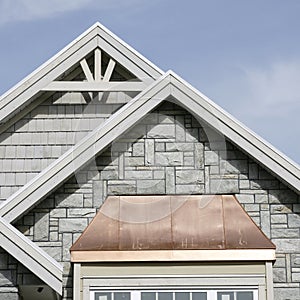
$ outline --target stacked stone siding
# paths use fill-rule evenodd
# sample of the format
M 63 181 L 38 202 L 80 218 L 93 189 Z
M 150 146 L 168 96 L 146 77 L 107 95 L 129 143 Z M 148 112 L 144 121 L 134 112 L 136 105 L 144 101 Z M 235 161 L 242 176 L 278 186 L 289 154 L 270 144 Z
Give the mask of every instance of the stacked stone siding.
M 173 194 L 236 194 L 238 199 L 255 222 L 277 246 L 277 260 L 274 266 L 275 299 L 300 299 L 300 197 L 282 183 L 234 145 L 183 109 L 169 102 L 165 102 L 91 161 L 89 165 L 77 173 L 16 223 L 17 228 L 58 261 L 64 265 L 64 299 L 72 299 L 72 270 L 69 249 L 92 219 L 103 202 L 108 195 Z M 0 265 L 1 270 L 13 270 L 15 277 L 12 285 L 22 284 L 30 274 L 18 264 L 8 265 L 9 255 L 2 254 Z

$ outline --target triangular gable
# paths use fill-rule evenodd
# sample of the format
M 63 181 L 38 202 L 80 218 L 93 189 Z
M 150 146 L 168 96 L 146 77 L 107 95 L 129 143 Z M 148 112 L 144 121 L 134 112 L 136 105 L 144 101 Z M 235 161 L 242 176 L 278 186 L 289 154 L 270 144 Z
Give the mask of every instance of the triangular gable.
M 297 192 L 300 193 L 300 170 L 297 165 L 288 160 L 277 151 L 247 129 L 218 107 L 203 95 L 194 89 L 172 72 L 168 72 L 150 86 L 131 101 L 124 106 L 113 115 L 84 139 L 72 148 L 37 176 L 30 182 L 10 197 L 0 208 L 0 215 L 11 223 L 35 205 L 42 199 L 55 190 L 58 186 L 86 164 L 126 131 L 131 128 L 148 113 L 165 100 L 170 98 L 174 101 L 188 110 L 195 116 L 203 120 L 213 128 L 222 134 L 240 148 Z
M 98 22 L 47 62 L 6 93 L 0 97 L 0 124 L 3 124 L 45 92 L 64 91 L 76 91 L 80 92 L 89 91 L 141 91 L 152 82 L 160 76 L 163 72 L 112 33 Z M 108 83 L 113 71 L 117 66 L 119 70 L 123 69 L 134 75 L 135 79 L 128 82 L 120 82 L 120 78 L 116 83 Z M 71 80 L 67 81 L 63 76 L 65 72 L 69 73 L 76 65 L 80 65 L 86 78 L 85 82 L 79 82 Z M 88 66 L 87 59 L 94 51 L 95 63 L 99 63 L 92 72 Z M 105 54 L 110 58 L 105 69 L 101 71 L 101 60 Z

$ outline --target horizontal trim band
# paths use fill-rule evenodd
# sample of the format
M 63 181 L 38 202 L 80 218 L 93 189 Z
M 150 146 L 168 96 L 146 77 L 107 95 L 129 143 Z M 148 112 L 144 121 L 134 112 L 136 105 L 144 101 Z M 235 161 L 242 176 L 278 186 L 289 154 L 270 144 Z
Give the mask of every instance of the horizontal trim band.
M 276 257 L 275 254 L 275 250 L 269 249 L 248 249 L 240 250 L 161 250 L 139 251 L 71 251 L 71 262 L 106 262 L 151 261 L 208 261 L 212 262 L 221 261 L 275 261 Z
M 52 91 L 75 92 L 98 92 L 102 91 L 102 92 L 135 91 L 141 91 L 146 88 L 146 84 L 143 82 L 134 82 L 130 81 L 120 82 L 93 82 L 59 81 L 54 81 L 49 84 L 46 87 L 42 88 L 42 91 Z

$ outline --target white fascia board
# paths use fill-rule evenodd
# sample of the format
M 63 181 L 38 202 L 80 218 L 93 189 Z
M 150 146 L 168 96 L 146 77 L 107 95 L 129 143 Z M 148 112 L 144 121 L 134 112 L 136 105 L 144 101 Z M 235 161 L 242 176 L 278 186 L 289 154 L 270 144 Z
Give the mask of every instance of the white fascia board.
M 90 134 L 53 163 L 22 188 L 19 190 L 0 206 L 0 216 L 4 217 L 8 222 L 12 222 L 31 208 L 53 191 L 64 181 L 74 174 L 78 170 L 111 143 L 117 139 L 127 130 L 132 127 L 148 113 L 169 96 L 175 97 L 179 103 L 189 111 L 204 120 L 230 140 L 238 145 L 285 182 L 291 185 L 296 191 L 300 192 L 300 181 L 296 174 L 285 168 L 270 156 L 260 150 L 259 146 L 252 143 L 245 138 L 246 133 L 239 131 L 239 125 L 220 117 L 216 107 L 204 107 L 208 104 L 201 94 L 197 94 L 170 72 L 168 72 L 129 102 L 121 108 Z M 231 128 L 234 124 L 237 128 Z
M 107 92 L 118 92 L 123 91 L 121 92 L 134 91 L 141 91 L 146 88 L 146 84 L 143 82 L 135 82 L 131 81 L 119 82 L 103 82 L 105 81 L 99 82 L 85 82 L 67 81 L 69 82 L 63 81 L 54 81 L 41 90 L 48 91 L 58 91 L 69 92 L 73 91 L 80 92 L 98 92 L 102 91 Z
M 271 172 L 277 176 L 299 193 L 300 191 L 300 167 L 295 163 L 288 159 L 272 146 L 243 125 L 201 93 L 196 90 L 175 74 L 169 70 L 168 74 L 172 77 L 170 81 L 173 87 L 172 92 L 173 97 L 177 99 L 186 109 L 193 113 L 198 115 L 198 117 L 203 119 L 205 112 L 207 115 L 206 122 L 214 128 L 225 136 L 246 152 L 257 161 L 263 165 Z
M 77 38 L 74 40 L 55 55 L 39 67 L 9 90 L 0 97 L 0 103 L 1 107 L 8 102 L 9 102 L 24 90 L 24 86 L 27 86 L 27 88 L 31 85 L 35 83 L 38 79 L 46 74 L 53 68 L 63 61 L 73 53 L 89 41 L 93 39 L 97 34 L 95 25 L 87 30 Z
M 16 85 L 0 97 L 0 123 L 2 123 L 30 102 L 33 101 L 35 96 L 52 81 L 56 79 L 60 75 L 82 59 L 95 48 L 103 46 L 110 56 L 110 50 L 114 51 L 115 56 L 123 54 L 122 58 L 126 61 L 130 62 L 134 70 L 129 70 L 134 72 L 140 70 L 139 75 L 145 78 L 146 83 L 148 75 L 154 80 L 161 76 L 163 72 L 134 50 L 124 42 L 118 38 L 102 25 L 98 22 L 90 28 L 54 56 Z
M 200 106 L 190 98 L 180 91 L 175 88 L 172 94 L 174 98 L 183 100 L 186 109 L 194 112 L 197 116 L 201 116 L 201 120 L 203 120 L 214 128 L 221 134 L 246 152 L 257 161 L 258 161 L 274 174 L 278 176 L 286 183 L 291 186 L 298 191 L 300 190 L 299 180 L 295 175 L 284 168 L 280 165 L 271 157 L 265 154 L 258 148 L 246 139 L 239 133 L 235 131 L 230 127 L 201 106 Z
M 150 61 L 125 42 L 108 29 L 100 23 L 98 22 L 93 25 L 98 28 L 97 29 L 99 33 L 99 37 L 100 36 L 111 42 L 112 45 L 118 45 L 118 48 L 122 54 L 123 52 L 125 56 L 134 61 L 140 66 L 141 70 L 142 69 L 149 72 L 149 76 L 150 76 L 156 79 L 163 75 L 165 72 L 163 71 Z
M 275 261 L 276 259 L 275 250 L 269 249 L 235 249 L 233 250 L 230 249 L 226 250 L 152 250 L 130 251 L 71 251 L 71 261 L 75 263 L 109 262 L 124 262 L 149 261 L 153 262 L 180 261 L 191 261 L 220 262 L 231 261 L 229 262 L 240 261 Z
M 188 96 L 194 99 L 198 99 L 201 105 L 202 105 L 214 115 L 225 123 L 231 126 L 238 132 L 243 136 L 246 135 L 249 140 L 254 144 L 259 143 L 259 147 L 263 147 L 263 150 L 268 151 L 272 150 L 272 156 L 276 155 L 275 159 L 278 160 L 278 164 L 283 158 L 283 165 L 289 164 L 298 177 L 300 177 L 300 167 L 299 165 L 277 149 L 272 145 L 250 129 L 234 117 L 219 106 L 206 96 L 192 86 L 172 71 L 167 72 L 171 77 L 171 83 L 176 86 L 184 92 L 186 92 Z
M 51 257 L 27 238 L 12 225 L 0 217 L 0 246 L 27 268 L 34 274 L 48 285 L 59 294 L 62 295 L 62 283 L 63 267 L 59 264 Z
M 61 182 L 65 181 L 106 147 L 122 135 L 127 130 L 136 124 L 139 120 L 170 95 L 170 91 L 169 80 L 164 80 L 166 76 L 162 76 L 162 78 L 150 85 L 147 89 L 121 108 L 79 143 L 73 147 L 10 197 L 0 206 L 0 214 L 6 221 L 11 222 L 15 220 L 21 215 L 30 209 L 55 189 Z
M 3 96 L 0 100 L 0 123 L 4 122 L 25 106 L 36 99 L 33 98 L 46 86 L 71 67 L 97 47 L 97 39 L 90 35 L 84 37 L 84 39 L 77 42 L 72 48 L 68 48 L 61 53 L 59 57 L 55 56 L 55 59 L 51 59 L 45 64 L 26 78 L 18 85 Z

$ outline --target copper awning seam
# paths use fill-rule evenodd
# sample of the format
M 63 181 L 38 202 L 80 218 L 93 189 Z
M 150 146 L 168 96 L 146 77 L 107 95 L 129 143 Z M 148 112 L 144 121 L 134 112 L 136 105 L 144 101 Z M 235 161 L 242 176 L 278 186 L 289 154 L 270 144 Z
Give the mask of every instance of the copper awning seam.
M 173 196 L 109 196 L 104 203 L 90 224 L 70 249 L 71 253 L 76 252 L 97 251 L 101 252 L 110 251 L 143 251 L 206 250 L 275 249 L 275 245 L 270 241 L 253 221 L 239 203 L 234 195 L 175 195 Z

